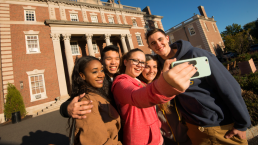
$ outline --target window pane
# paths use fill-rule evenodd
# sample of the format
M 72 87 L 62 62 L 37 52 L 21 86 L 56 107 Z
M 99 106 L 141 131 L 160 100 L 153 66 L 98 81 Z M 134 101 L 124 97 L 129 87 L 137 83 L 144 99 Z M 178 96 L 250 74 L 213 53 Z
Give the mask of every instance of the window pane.
M 40 89 L 41 92 L 44 92 L 44 88 L 42 86 Z
M 31 81 L 35 81 L 34 78 L 34 76 L 29 77 L 31 78 Z
M 32 94 L 36 94 L 36 90 L 34 89 L 32 89 Z

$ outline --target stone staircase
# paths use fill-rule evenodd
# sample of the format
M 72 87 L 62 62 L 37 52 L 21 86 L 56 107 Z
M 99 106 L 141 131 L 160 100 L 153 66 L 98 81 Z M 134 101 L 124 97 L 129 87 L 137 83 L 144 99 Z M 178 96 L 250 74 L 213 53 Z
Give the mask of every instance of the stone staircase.
M 47 105 L 41 109 L 39 110 L 34 114 L 33 113 L 33 117 L 39 116 L 44 114 L 52 112 L 60 109 L 61 104 L 67 100 L 69 98 L 64 98 L 60 99 L 57 99 L 53 102 Z

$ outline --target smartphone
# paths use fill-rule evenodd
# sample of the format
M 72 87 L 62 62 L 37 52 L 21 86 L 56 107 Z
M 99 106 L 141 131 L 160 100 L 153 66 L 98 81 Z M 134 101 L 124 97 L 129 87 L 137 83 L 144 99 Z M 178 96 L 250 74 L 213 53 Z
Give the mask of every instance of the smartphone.
M 189 79 L 203 78 L 202 77 L 210 76 L 211 74 L 211 72 L 209 62 L 207 57 L 203 56 L 204 57 L 200 57 L 189 59 L 181 60 L 173 62 L 171 65 L 172 68 L 176 66 L 177 65 L 181 64 L 185 62 L 188 62 L 193 65 L 197 68 L 197 72 Z

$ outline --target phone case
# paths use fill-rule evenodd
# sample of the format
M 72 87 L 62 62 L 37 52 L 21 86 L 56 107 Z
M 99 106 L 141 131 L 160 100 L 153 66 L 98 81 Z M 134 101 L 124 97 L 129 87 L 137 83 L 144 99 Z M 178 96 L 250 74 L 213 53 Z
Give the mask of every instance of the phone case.
M 203 56 L 204 57 L 199 57 L 190 59 L 180 60 L 172 63 L 171 66 L 172 68 L 176 66 L 177 65 L 181 64 L 185 62 L 189 62 L 191 64 L 195 65 L 196 69 L 197 67 L 197 72 L 190 78 L 193 79 L 204 77 L 211 75 L 211 72 L 209 62 L 207 57 Z

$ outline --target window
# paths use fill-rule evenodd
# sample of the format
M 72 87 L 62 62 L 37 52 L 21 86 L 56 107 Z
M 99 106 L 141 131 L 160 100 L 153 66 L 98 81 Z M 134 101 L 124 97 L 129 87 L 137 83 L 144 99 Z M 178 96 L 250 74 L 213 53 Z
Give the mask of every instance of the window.
M 175 41 L 173 34 L 169 36 L 170 40 L 170 44 L 174 43 Z
M 71 47 L 72 55 L 80 55 L 79 50 L 79 48 L 77 42 L 70 42 Z
M 190 35 L 191 36 L 196 34 L 196 33 L 193 26 L 192 25 L 188 27 L 188 28 Z
M 110 24 L 114 24 L 114 18 L 112 17 L 108 17 L 108 20 Z
M 151 29 L 149 28 L 149 24 L 146 20 L 145 25 L 146 30 L 147 29 Z
M 211 42 L 213 48 L 216 55 L 217 55 L 216 46 L 215 47 L 214 42 Z
M 216 28 L 214 24 L 212 24 L 215 32 L 217 32 Z
M 94 23 L 98 23 L 98 19 L 97 15 L 91 15 L 91 21 Z
M 38 35 L 27 35 L 25 36 L 26 40 L 27 53 L 38 53 L 40 52 L 39 45 Z
M 137 19 L 132 19 L 133 25 L 135 27 L 137 27 L 138 26 L 136 20 Z
M 99 53 L 98 48 L 95 40 L 92 45 L 93 45 L 93 49 L 94 53 Z
M 70 14 L 70 17 L 71 21 L 79 21 L 78 18 L 78 14 Z
M 158 28 L 158 26 L 157 22 L 154 22 L 155 29 L 156 28 Z
M 29 79 L 29 83 L 31 98 L 31 102 L 39 100 L 46 98 L 47 98 L 46 93 L 44 77 L 44 70 L 32 70 L 34 71 L 27 72 Z
M 205 22 L 204 25 L 207 31 L 209 31 L 208 27 L 207 26 Z
M 34 10 L 25 10 L 25 21 L 36 21 L 35 12 Z
M 143 41 L 142 43 L 141 35 L 140 34 L 136 34 L 136 38 L 139 46 L 143 46 Z

